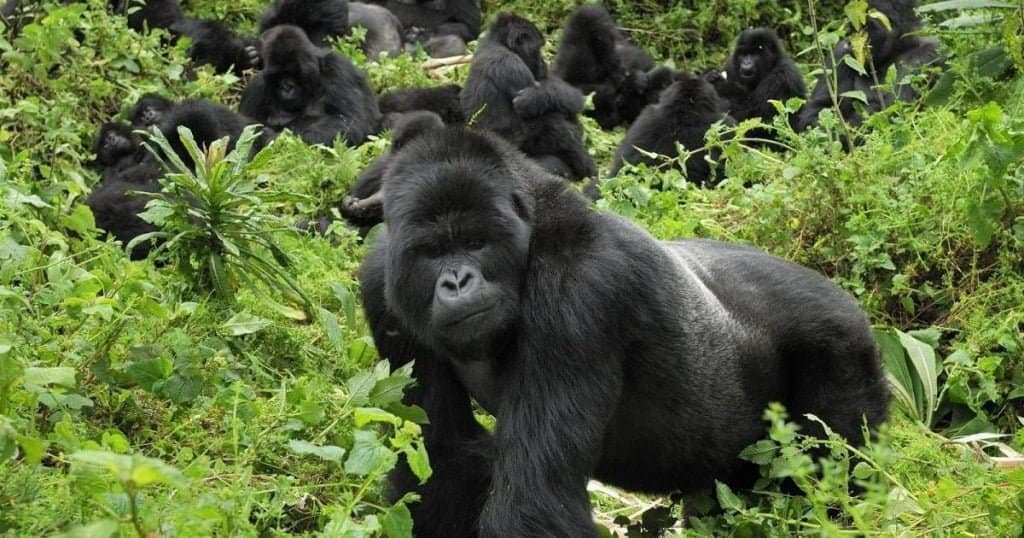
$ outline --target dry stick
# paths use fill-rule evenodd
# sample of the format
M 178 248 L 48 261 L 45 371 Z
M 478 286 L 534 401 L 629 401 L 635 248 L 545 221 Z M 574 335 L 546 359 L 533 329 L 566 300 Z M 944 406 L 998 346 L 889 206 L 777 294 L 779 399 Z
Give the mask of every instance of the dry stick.
M 473 56 L 470 54 L 443 58 L 433 58 L 421 64 L 431 78 L 443 80 L 447 78 L 447 73 L 462 65 L 466 65 L 471 63 Z
M 430 70 L 447 66 L 451 66 L 467 64 L 471 62 L 473 58 L 472 53 L 463 55 L 441 58 L 432 58 L 424 62 L 422 65 L 423 69 Z

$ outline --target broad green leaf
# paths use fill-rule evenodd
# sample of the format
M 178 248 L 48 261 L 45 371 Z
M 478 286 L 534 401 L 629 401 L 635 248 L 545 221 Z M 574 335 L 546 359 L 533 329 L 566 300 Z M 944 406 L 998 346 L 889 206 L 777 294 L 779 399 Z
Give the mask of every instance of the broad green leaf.
M 94 217 L 89 207 L 84 204 L 79 204 L 68 214 L 61 217 L 61 225 L 76 233 L 80 236 L 85 237 L 94 233 L 95 227 Z
M 894 333 L 894 329 L 874 329 L 875 336 L 881 350 L 881 355 L 891 390 L 898 404 L 905 408 L 914 419 L 924 421 L 917 408 L 914 392 L 914 383 L 906 357 L 905 351 L 898 338 Z
M 266 319 L 255 316 L 246 312 L 240 312 L 233 316 L 221 326 L 221 330 L 226 334 L 230 336 L 240 336 L 255 333 L 271 325 L 273 323 Z
M 938 373 L 935 352 L 932 347 L 908 334 L 897 331 L 900 342 L 906 350 L 908 359 L 914 367 L 917 378 L 923 386 L 923 393 L 914 396 L 923 421 L 927 425 L 931 425 L 932 416 L 936 406 L 936 401 L 938 393 L 937 380 Z
M 411 538 L 413 529 L 413 522 L 411 514 L 407 506 L 403 503 L 399 503 L 389 508 L 381 517 L 380 522 L 383 530 L 388 538 Z
M 371 404 L 376 406 L 383 407 L 393 403 L 401 401 L 405 388 L 413 384 L 412 378 L 401 376 L 396 374 L 381 380 L 376 383 L 371 391 L 369 396 Z
M 66 387 L 75 387 L 75 369 L 68 367 L 28 367 L 24 371 L 23 383 L 27 386 L 32 386 L 43 387 L 54 384 Z
M 344 349 L 344 336 L 341 328 L 339 325 L 337 316 L 331 312 L 323 308 L 318 308 L 319 317 L 322 321 L 325 333 L 328 339 L 335 351 L 341 353 Z
M 340 464 L 345 453 L 345 449 L 331 445 L 317 445 L 301 440 L 290 440 L 288 444 L 289 449 L 296 454 L 307 455 L 314 455 L 325 461 L 331 461 Z
M 361 428 L 372 422 L 381 422 L 396 425 L 401 420 L 394 415 L 381 409 L 372 407 L 360 407 L 355 409 L 353 416 L 356 427 Z
M 353 446 L 345 462 L 344 469 L 348 473 L 360 476 L 364 476 L 374 473 L 383 473 L 389 471 L 397 461 L 397 456 L 388 448 L 381 443 L 374 432 L 357 429 L 354 433 L 354 441 Z

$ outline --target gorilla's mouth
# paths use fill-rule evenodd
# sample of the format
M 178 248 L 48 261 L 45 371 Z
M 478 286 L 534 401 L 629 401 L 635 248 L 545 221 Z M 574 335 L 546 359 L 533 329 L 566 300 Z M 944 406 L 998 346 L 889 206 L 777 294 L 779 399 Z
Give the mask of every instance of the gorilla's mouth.
M 752 69 L 750 70 L 740 70 L 739 74 L 741 79 L 747 80 L 752 79 L 756 76 L 756 71 Z
M 470 323 L 474 321 L 479 321 L 482 316 L 494 309 L 495 304 L 489 304 L 481 308 L 477 309 L 461 315 L 448 321 L 449 322 L 445 324 L 450 327 L 467 323 Z

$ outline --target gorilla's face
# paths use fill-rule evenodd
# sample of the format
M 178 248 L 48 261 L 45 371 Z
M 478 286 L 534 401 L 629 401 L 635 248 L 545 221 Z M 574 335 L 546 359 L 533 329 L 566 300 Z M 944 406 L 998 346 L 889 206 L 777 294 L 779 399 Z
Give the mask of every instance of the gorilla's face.
M 136 148 L 137 144 L 129 127 L 113 124 L 108 124 L 103 127 L 95 145 L 94 150 L 97 155 L 97 162 L 104 165 L 111 165 L 116 163 L 121 157 L 133 153 Z
M 389 169 L 384 179 L 385 205 L 389 254 L 387 281 L 388 301 L 417 338 L 438 350 L 474 356 L 508 328 L 518 314 L 520 286 L 527 265 L 531 230 L 523 202 L 513 191 L 509 173 L 489 148 L 482 154 L 442 155 L 447 149 L 443 144 L 443 132 L 438 137 L 426 136 L 414 141 Z
M 729 78 L 749 86 L 753 86 L 760 82 L 779 61 L 781 53 L 781 46 L 773 32 L 763 29 L 746 30 L 740 37 L 728 67 Z

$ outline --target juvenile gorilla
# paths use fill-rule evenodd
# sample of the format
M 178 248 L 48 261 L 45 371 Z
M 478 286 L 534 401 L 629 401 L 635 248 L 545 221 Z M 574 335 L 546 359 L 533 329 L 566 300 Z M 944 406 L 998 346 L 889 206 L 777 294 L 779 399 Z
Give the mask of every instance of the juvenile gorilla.
M 385 8 L 381 6 L 356 2 L 349 2 L 348 7 L 349 13 L 348 18 L 350 27 L 362 27 L 366 29 L 363 48 L 368 59 L 378 59 L 384 52 L 393 57 L 403 51 L 402 27 L 400 22 L 396 16 Z
M 259 30 L 261 34 L 272 28 L 283 25 L 292 25 L 301 28 L 312 43 L 319 47 L 326 47 L 329 39 L 347 35 L 349 28 L 349 8 L 347 0 L 276 0 L 260 15 Z
M 153 231 L 154 227 L 137 216 L 144 210 L 149 197 L 132 195 L 133 191 L 156 192 L 160 190 L 159 178 L 163 175 L 163 169 L 154 157 L 139 145 L 139 139 L 127 124 L 109 123 L 102 127 L 95 146 L 97 157 L 95 163 L 102 171 L 102 179 L 87 200 L 96 220 L 97 227 L 104 230 L 125 244 L 139 235 Z M 175 153 L 187 165 L 193 165 L 191 157 L 185 149 L 178 134 L 177 127 L 188 127 L 200 148 L 207 147 L 217 139 L 228 137 L 232 147 L 245 126 L 253 122 L 223 106 L 206 101 L 187 100 L 164 110 L 156 126 L 168 140 Z M 146 258 L 153 244 L 145 243 L 136 246 L 130 254 L 132 259 Z M 254 146 L 254 151 L 261 149 L 274 135 L 266 129 Z M 139 102 L 161 103 L 150 95 Z
M 880 11 L 889 19 L 891 30 L 872 16 L 867 19 L 867 37 L 870 53 L 865 66 L 867 73 L 862 75 L 844 62 L 843 57 L 854 54 L 851 38 L 842 39 L 835 47 L 832 54 L 836 64 L 826 66 L 835 73 L 820 76 L 807 101 L 796 116 L 795 127 L 803 131 L 817 125 L 820 111 L 833 106 L 833 99 L 827 76 L 834 76 L 836 80 L 835 90 L 841 116 L 850 125 L 859 125 L 863 120 L 861 110 L 869 114 L 885 109 L 897 99 L 908 101 L 918 98 L 912 85 L 903 82 L 906 77 L 933 66 L 940 67 L 944 64 L 936 40 L 914 36 L 921 23 L 915 12 L 917 0 L 873 0 L 868 3 L 870 8 Z M 886 81 L 886 72 L 894 65 L 898 82 L 895 88 L 884 88 L 875 84 Z M 868 103 L 863 104 L 847 95 L 855 91 L 863 92 Z
M 302 29 L 292 25 L 279 25 L 262 34 L 262 55 L 265 68 L 251 80 L 243 92 L 239 111 L 259 122 L 277 129 L 289 128 L 308 143 L 330 144 L 340 133 L 348 143 L 355 145 L 363 143 L 369 135 L 379 132 L 381 117 L 375 96 L 364 73 L 343 56 L 327 49 L 316 47 L 306 36 Z
M 673 84 L 664 91 L 658 104 L 647 107 L 630 127 L 615 154 L 612 174 L 616 175 L 625 163 L 638 163 L 657 164 L 659 160 L 644 155 L 638 149 L 670 157 L 677 157 L 676 143 L 691 151 L 705 146 L 705 134 L 713 123 L 721 121 L 731 126 L 736 122 L 726 113 L 729 104 L 718 95 L 713 86 L 705 80 L 688 74 L 679 74 Z M 702 152 L 691 156 L 685 162 L 687 179 L 699 185 L 705 185 L 710 178 L 710 166 Z M 710 156 L 713 161 L 719 161 L 719 151 L 713 150 Z M 723 168 L 719 162 L 716 178 L 721 180 Z
M 746 485 L 757 471 L 736 455 L 766 433 L 761 413 L 770 401 L 782 402 L 808 433 L 822 435 L 821 427 L 803 416 L 811 412 L 853 443 L 862 442 L 862 423 L 875 427 L 885 419 L 888 392 L 870 326 L 855 301 L 818 273 L 750 248 L 701 239 L 661 243 L 622 217 L 590 210 L 586 199 L 493 135 L 450 126 L 417 138 L 400 150 L 384 174 L 384 209 L 387 226 L 361 270 L 364 305 L 379 352 L 396 366 L 412 360 L 419 385 L 405 400 L 423 407 L 431 422 L 422 428 L 434 473 L 422 487 L 404 466 L 391 476 L 395 496 L 416 488 L 422 500 L 411 505 L 417 537 L 597 536 L 585 485 L 590 477 L 631 490 L 657 492 L 710 490 L 716 481 Z M 498 418 L 493 437 L 474 420 L 470 397 Z
M 475 0 L 374 0 L 370 3 L 382 5 L 397 16 L 402 25 L 404 41 L 410 45 L 422 44 L 427 53 L 434 57 L 454 56 L 465 53 L 467 43 L 477 38 L 480 32 L 482 17 L 480 9 Z
M 134 105 L 129 114 L 131 124 L 134 129 L 146 129 L 151 126 L 159 123 L 166 113 L 173 108 L 174 102 L 162 96 L 155 94 L 145 94 Z
M 547 67 L 541 54 L 544 37 L 532 23 L 518 16 L 505 13 L 499 15 L 478 47 L 460 98 L 464 117 L 474 119 L 473 125 L 494 131 L 542 164 L 550 172 L 574 180 L 596 176 L 596 166 L 583 144 L 582 133 L 577 117 L 583 108 L 583 98 L 580 92 L 556 77 L 548 76 Z
M 657 83 L 649 84 L 646 73 L 653 68 L 653 60 L 643 50 L 628 42 L 618 29 L 613 19 L 604 9 L 596 5 L 584 5 L 572 14 L 567 20 L 552 70 L 556 75 L 586 94 L 595 93 L 593 116 L 602 128 L 610 129 L 633 120 L 645 106 L 657 101 L 658 94 L 667 84 L 658 87 Z
M 777 112 L 770 100 L 785 101 L 794 97 L 805 98 L 807 90 L 802 75 L 795 64 L 784 51 L 778 38 L 772 30 L 763 28 L 745 30 L 738 39 L 735 49 L 727 62 L 725 79 L 720 76 L 710 78 L 719 94 L 729 102 L 728 112 L 738 122 L 757 117 L 769 125 Z M 769 129 L 756 129 L 749 132 L 750 137 L 774 139 Z

